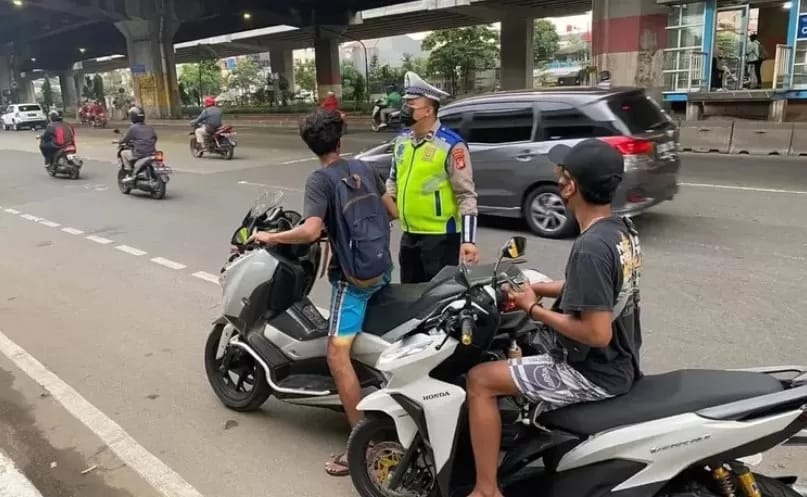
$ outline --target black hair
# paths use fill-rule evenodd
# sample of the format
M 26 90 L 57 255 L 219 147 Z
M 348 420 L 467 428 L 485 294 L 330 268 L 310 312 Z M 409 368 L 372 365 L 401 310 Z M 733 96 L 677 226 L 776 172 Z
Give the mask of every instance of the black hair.
M 300 136 L 312 152 L 319 157 L 321 157 L 338 150 L 343 131 L 344 124 L 340 114 L 334 111 L 327 111 L 319 109 L 305 117 L 300 125 Z
M 594 184 L 582 186 L 580 182 L 576 182 L 581 195 L 584 201 L 589 204 L 598 205 L 608 205 L 612 202 L 618 187 L 621 182 L 621 177 L 612 176 L 612 177 L 604 179 Z
M 430 105 L 433 109 L 435 116 L 436 116 L 439 110 L 440 106 L 440 102 L 437 100 L 429 98 L 424 99 L 431 104 Z

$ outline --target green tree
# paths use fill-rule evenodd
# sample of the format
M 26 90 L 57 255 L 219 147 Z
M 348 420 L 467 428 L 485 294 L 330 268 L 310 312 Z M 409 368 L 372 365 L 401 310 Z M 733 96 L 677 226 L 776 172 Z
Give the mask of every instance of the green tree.
M 422 57 L 415 57 L 405 52 L 402 57 L 402 66 L 401 68 L 404 72 L 411 71 L 419 75 L 424 77 L 428 76 L 428 67 L 427 60 Z
M 314 59 L 298 62 L 295 66 L 295 83 L 302 89 L 314 92 L 316 85 L 316 72 Z
M 196 95 L 198 101 L 203 96 L 209 94 L 217 94 L 221 91 L 222 85 L 222 77 L 221 70 L 216 60 L 210 59 L 203 59 L 200 63 L 184 65 L 178 79 L 188 89 L 194 89 L 190 92 Z
M 462 81 L 464 90 L 470 90 L 472 85 L 472 77 L 476 70 L 490 69 L 494 66 L 498 53 L 498 35 L 490 26 L 482 25 L 462 28 L 434 31 L 423 40 L 421 45 L 423 49 L 430 51 L 427 63 L 428 72 L 433 75 L 441 75 L 446 81 L 449 93 L 457 93 L 458 87 L 458 80 Z
M 46 76 L 43 83 L 41 88 L 43 103 L 44 107 L 48 110 L 53 106 L 54 100 L 54 95 L 50 80 L 50 78 Z
M 100 74 L 96 74 L 93 79 L 92 84 L 92 98 L 93 98 L 103 105 L 105 105 L 105 92 L 103 80 Z
M 341 67 L 342 92 L 345 99 L 351 99 L 356 102 L 360 102 L 364 100 L 366 87 L 364 75 L 357 70 L 351 62 L 343 61 Z
M 559 36 L 556 31 L 554 24 L 546 19 L 540 19 L 534 22 L 533 45 L 533 54 L 534 62 L 540 65 L 544 65 L 552 60 L 559 49 Z
M 236 67 L 232 70 L 228 79 L 228 89 L 233 89 L 237 91 L 242 95 L 251 91 L 254 86 L 259 86 L 263 83 L 263 79 L 260 73 L 260 67 L 254 61 L 249 58 L 242 58 L 237 61 Z

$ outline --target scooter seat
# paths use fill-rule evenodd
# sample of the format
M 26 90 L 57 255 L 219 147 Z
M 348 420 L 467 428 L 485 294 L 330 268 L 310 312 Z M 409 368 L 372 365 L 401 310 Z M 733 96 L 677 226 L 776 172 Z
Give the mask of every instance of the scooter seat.
M 782 391 L 784 387 L 778 380 L 767 374 L 752 372 L 716 370 L 681 370 L 663 374 L 646 376 L 637 381 L 629 392 L 621 396 L 601 401 L 579 404 L 547 412 L 539 416 L 538 422 L 544 426 L 578 434 L 591 435 L 616 427 L 644 422 L 696 411 L 702 409 L 754 397 Z
M 362 331 L 380 336 L 411 319 L 422 318 L 433 309 L 438 302 L 461 294 L 466 288 L 455 280 L 457 270 L 457 266 L 446 266 L 427 283 L 411 284 L 391 284 L 378 291 L 369 301 Z M 485 264 L 470 267 L 468 277 L 472 284 L 478 283 L 488 279 L 492 276 L 495 264 Z M 499 269 L 504 270 L 508 264 L 502 264 Z

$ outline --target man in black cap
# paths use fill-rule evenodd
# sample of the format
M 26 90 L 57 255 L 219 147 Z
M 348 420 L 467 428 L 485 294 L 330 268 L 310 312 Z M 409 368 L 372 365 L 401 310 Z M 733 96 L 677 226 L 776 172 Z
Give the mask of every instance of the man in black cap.
M 471 370 L 468 377 L 468 399 L 471 436 L 476 466 L 476 485 L 470 497 L 502 497 L 497 485 L 497 469 L 501 431 L 501 423 L 496 397 L 504 395 L 520 395 L 539 405 L 539 409 L 546 411 L 577 403 L 595 401 L 626 393 L 640 376 L 639 349 L 642 341 L 639 318 L 639 274 L 641 266 L 641 253 L 637 234 L 630 221 L 613 216 L 610 204 L 622 179 L 624 168 L 623 157 L 604 141 L 589 138 L 572 147 L 558 145 L 549 151 L 549 158 L 555 163 L 560 195 L 579 223 L 582 232 L 571 249 L 564 280 L 510 289 L 510 297 L 535 320 L 546 325 L 539 335 L 539 347 L 544 353 L 528 357 L 484 363 Z M 539 302 L 542 297 L 556 298 L 551 310 L 543 308 Z

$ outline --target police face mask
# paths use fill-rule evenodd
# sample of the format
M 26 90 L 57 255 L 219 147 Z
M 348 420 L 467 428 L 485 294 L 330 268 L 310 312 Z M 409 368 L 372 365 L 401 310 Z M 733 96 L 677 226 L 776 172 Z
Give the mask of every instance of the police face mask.
M 414 115 L 414 110 L 409 103 L 405 103 L 402 107 L 400 114 L 401 124 L 406 127 L 410 127 L 417 122 Z

